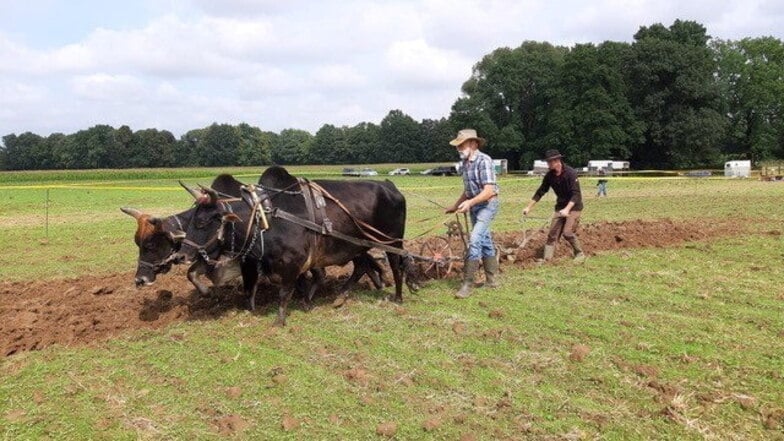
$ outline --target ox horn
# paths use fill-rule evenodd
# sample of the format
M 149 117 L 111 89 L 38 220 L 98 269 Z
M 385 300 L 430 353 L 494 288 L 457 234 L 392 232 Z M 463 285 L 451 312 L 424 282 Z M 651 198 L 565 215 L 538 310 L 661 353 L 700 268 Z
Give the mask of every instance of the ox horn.
M 200 199 L 202 195 L 199 191 L 189 187 L 180 180 L 179 179 L 179 184 L 194 197 L 194 199 L 198 200 Z
M 133 217 L 138 220 L 143 214 L 142 212 L 134 208 L 126 207 L 121 207 L 121 211 Z
M 200 184 L 199 183 L 199 187 L 203 190 L 202 191 L 208 194 L 210 198 L 210 204 L 214 204 L 218 201 L 219 197 L 217 191 L 209 187 L 206 187 Z

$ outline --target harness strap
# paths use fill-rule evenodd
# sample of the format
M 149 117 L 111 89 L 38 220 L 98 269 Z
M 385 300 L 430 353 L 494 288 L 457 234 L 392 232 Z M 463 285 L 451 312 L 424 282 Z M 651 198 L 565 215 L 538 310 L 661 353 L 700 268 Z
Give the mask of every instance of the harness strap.
M 392 237 L 380 231 L 371 225 L 355 217 L 348 208 L 326 190 L 318 184 L 310 182 L 310 186 L 317 190 L 336 204 L 349 216 L 360 231 L 366 237 L 378 243 L 391 244 L 402 239 Z M 378 237 L 374 236 L 375 233 Z M 365 230 L 371 230 L 369 232 Z
M 386 244 L 347 235 L 338 231 L 334 230 L 330 232 L 322 234 L 340 239 L 341 240 L 352 243 L 359 246 L 370 248 L 377 248 L 381 250 L 406 257 L 410 255 L 405 249 L 394 247 Z M 322 226 L 313 222 L 300 218 L 276 207 L 272 212 L 272 217 L 280 218 L 319 233 L 322 233 Z

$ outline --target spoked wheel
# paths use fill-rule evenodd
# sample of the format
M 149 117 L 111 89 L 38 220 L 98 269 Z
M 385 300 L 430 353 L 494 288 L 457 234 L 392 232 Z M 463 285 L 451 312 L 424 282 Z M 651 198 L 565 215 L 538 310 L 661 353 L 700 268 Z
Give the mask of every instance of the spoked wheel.
M 419 265 L 423 276 L 430 279 L 440 279 L 446 277 L 452 270 L 454 261 L 452 252 L 449 241 L 442 237 L 434 237 L 426 240 L 422 245 L 420 252 L 420 256 L 427 258 L 429 260 L 420 260 Z

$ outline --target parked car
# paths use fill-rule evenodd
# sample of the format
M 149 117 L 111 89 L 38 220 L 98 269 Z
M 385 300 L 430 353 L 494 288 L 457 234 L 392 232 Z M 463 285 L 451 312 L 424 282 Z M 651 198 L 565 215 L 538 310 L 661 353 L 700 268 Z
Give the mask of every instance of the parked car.
M 427 169 L 419 173 L 422 175 L 429 175 L 431 174 L 433 169 L 431 168 L 429 169 Z
M 352 168 L 344 168 L 342 172 L 342 175 L 345 176 L 360 176 L 360 174 L 359 170 Z
M 407 168 L 397 168 L 387 173 L 390 175 L 410 175 L 410 170 Z
M 364 168 L 359 171 L 359 176 L 376 176 L 379 174 L 376 170 L 368 168 Z
M 685 176 L 690 177 L 696 177 L 700 178 L 703 177 L 710 177 L 712 174 L 710 170 L 693 170 L 685 173 Z
M 431 169 L 426 170 L 421 173 L 427 175 L 440 176 L 455 176 L 459 174 L 455 166 L 442 166 Z

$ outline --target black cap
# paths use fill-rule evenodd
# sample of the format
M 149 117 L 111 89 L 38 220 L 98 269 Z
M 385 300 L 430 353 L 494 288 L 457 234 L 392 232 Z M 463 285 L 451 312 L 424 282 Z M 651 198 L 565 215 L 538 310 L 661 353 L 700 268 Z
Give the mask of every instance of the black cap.
M 563 154 L 562 156 L 559 151 L 555 149 L 548 149 L 545 153 L 545 157 L 544 159 L 545 161 L 563 158 Z

